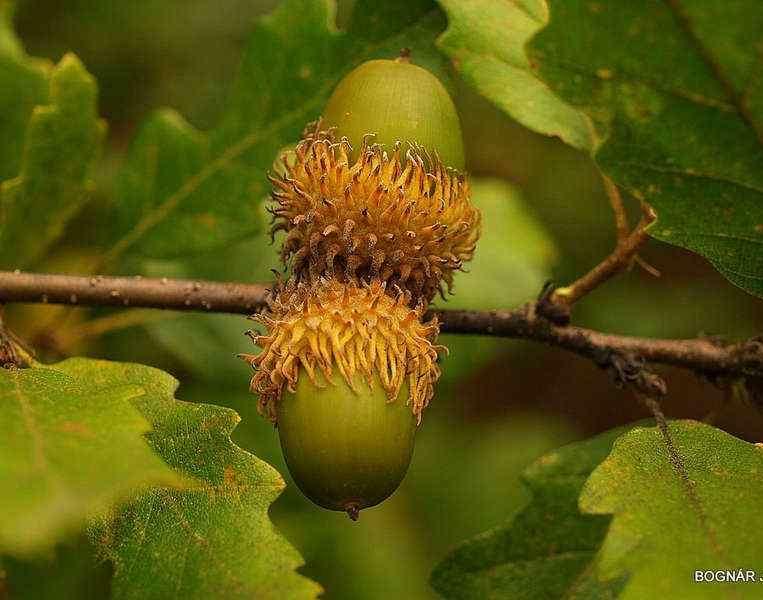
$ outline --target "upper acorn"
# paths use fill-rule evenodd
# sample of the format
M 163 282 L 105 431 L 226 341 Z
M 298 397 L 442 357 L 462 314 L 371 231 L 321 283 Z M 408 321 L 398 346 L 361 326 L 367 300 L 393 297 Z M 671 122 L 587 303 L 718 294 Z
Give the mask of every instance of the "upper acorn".
M 456 108 L 442 84 L 431 73 L 402 59 L 367 61 L 348 74 L 336 88 L 319 123 L 309 126 L 294 152 L 283 156 L 283 172 L 273 176 L 274 231 L 287 231 L 281 253 L 298 280 L 332 276 L 344 281 L 379 279 L 388 283 L 387 290 L 401 289 L 411 293 L 412 302 L 431 301 L 436 293 L 452 286 L 453 273 L 472 257 L 479 234 L 480 212 L 471 204 L 468 181 L 462 173 L 464 158 L 461 130 Z

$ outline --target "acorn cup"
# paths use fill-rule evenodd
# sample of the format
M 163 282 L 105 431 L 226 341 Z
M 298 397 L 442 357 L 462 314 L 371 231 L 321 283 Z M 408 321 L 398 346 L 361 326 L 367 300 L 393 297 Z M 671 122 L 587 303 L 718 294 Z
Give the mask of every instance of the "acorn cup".
M 322 507 L 346 512 L 354 521 L 361 509 L 376 505 L 395 491 L 406 473 L 413 451 L 415 433 L 439 377 L 438 355 L 447 349 L 434 343 L 439 329 L 436 319 L 422 321 L 428 301 L 452 287 L 453 275 L 473 254 L 479 234 L 480 213 L 470 202 L 468 181 L 463 173 L 464 153 L 458 114 L 446 90 L 432 74 L 402 58 L 395 60 L 373 60 L 360 65 L 340 82 L 326 105 L 322 120 L 308 126 L 294 151 L 282 154 L 279 171 L 271 176 L 274 224 L 271 232 L 285 231 L 281 260 L 291 271 L 291 279 L 273 288 L 266 311 L 254 317 L 265 326 L 265 334 L 249 333 L 262 352 L 243 356 L 254 370 L 250 389 L 259 396 L 259 411 L 277 426 L 284 456 L 295 482 L 307 497 Z

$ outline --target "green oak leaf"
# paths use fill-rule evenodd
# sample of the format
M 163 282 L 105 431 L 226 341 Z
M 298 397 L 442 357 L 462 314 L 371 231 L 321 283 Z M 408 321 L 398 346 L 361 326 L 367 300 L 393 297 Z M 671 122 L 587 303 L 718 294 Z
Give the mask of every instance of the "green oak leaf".
M 148 491 L 123 509 L 108 516 L 92 528 L 92 540 L 115 566 L 111 597 L 117 599 L 222 598 L 316 598 L 320 586 L 294 572 L 302 563 L 300 556 L 275 529 L 268 515 L 269 506 L 278 496 L 285 485 L 280 475 L 272 467 L 235 445 L 229 437 L 240 418 L 233 410 L 217 406 L 182 402 L 173 398 L 178 382 L 163 371 L 141 365 L 71 358 L 54 366 L 58 371 L 74 376 L 87 371 L 92 386 L 110 389 L 115 383 L 146 389 L 145 395 L 133 399 L 134 405 L 153 425 L 149 440 L 155 451 L 168 463 L 197 482 L 193 487 L 182 489 L 159 488 Z
M 248 207 L 243 204 L 226 217 L 222 211 L 228 206 L 224 196 L 214 200 L 207 195 L 189 191 L 189 186 L 194 186 L 209 159 L 209 144 L 206 135 L 198 131 L 173 109 L 155 111 L 143 125 L 131 146 L 126 163 L 117 180 L 118 219 L 117 231 L 129 231 L 122 244 L 142 236 L 144 254 L 161 256 L 186 255 L 190 250 L 226 244 L 230 229 L 243 227 L 245 233 L 252 230 L 245 220 L 236 223 L 235 212 L 247 214 Z M 178 194 L 185 194 L 178 202 Z
M 146 393 L 138 384 L 111 381 L 99 386 L 93 385 L 94 363 L 85 363 L 79 373 L 68 374 L 48 368 L 0 370 L 0 541 L 0 552 L 25 557 L 50 550 L 55 543 L 82 527 L 89 516 L 149 485 L 178 485 L 182 480 L 152 452 L 144 437 L 151 425 L 130 402 Z
M 583 113 L 571 107 L 554 94 L 533 72 L 525 52 L 525 44 L 535 33 L 547 24 L 549 15 L 546 0 L 524 0 L 512 2 L 498 2 L 494 0 L 438 0 L 448 15 L 449 26 L 438 40 L 439 47 L 452 59 L 457 70 L 466 82 L 511 117 L 526 127 L 542 134 L 559 137 L 568 144 L 579 149 L 590 150 L 594 144 L 594 133 L 591 123 Z
M 748 292 L 763 297 L 763 77 L 760 72 L 763 49 L 763 11 L 758 0 L 688 2 L 680 0 L 606 3 L 586 0 L 551 0 L 551 23 L 530 41 L 529 52 L 540 77 L 563 99 L 590 115 L 604 141 L 595 156 L 598 163 L 613 180 L 637 198 L 654 205 L 660 218 L 649 230 L 655 238 L 695 251 L 707 258 L 725 277 Z
M 705 599 L 726 598 L 760 598 L 760 583 L 699 585 L 694 582 L 694 570 L 717 570 L 760 569 L 763 559 L 763 542 L 759 536 L 763 526 L 763 515 L 759 509 L 763 490 L 763 449 L 705 424 L 692 421 L 675 421 L 668 424 L 675 452 L 670 452 L 658 427 L 636 427 L 617 440 L 609 457 L 592 473 L 580 496 L 581 511 L 598 515 L 614 515 L 609 531 L 589 574 L 591 581 L 609 582 L 629 577 L 619 599 L 660 598 Z
M 84 204 L 88 185 L 88 173 L 92 162 L 99 150 L 105 131 L 104 123 L 97 117 L 97 89 L 95 81 L 74 55 L 68 53 L 50 73 L 48 103 L 35 105 L 28 120 L 18 176 L 0 183 L 0 264 L 8 268 L 22 268 L 30 265 L 42 257 L 51 244 L 60 237 L 66 224 Z M 22 122 L 31 101 L 18 104 L 11 113 L 11 122 L 0 123 L 9 133 Z
M 26 55 L 12 28 L 13 5 L 9 2 L 1 2 L 0 7 L 0 181 L 14 176 L 18 173 L 24 145 L 24 138 L 28 122 L 34 107 L 48 102 L 49 85 L 48 80 L 51 66 L 48 62 L 32 58 Z
M 582 514 L 578 507 L 579 494 L 591 472 L 606 458 L 622 429 L 616 429 L 587 440 L 567 445 L 540 458 L 523 473 L 523 481 L 532 494 L 532 501 L 505 525 L 480 535 L 457 548 L 436 567 L 431 576 L 431 584 L 444 598 L 461 600 L 514 599 L 532 600 L 579 597 L 583 596 L 566 595 L 575 585 L 594 557 L 605 536 L 610 519 L 605 516 Z M 609 597 L 604 594 L 617 589 L 623 582 L 615 581 L 610 585 L 601 587 L 591 598 Z
M 239 76 L 218 127 L 200 134 L 174 113 L 165 111 L 153 117 L 134 142 L 117 197 L 119 240 L 103 260 L 112 264 L 124 255 L 145 258 L 171 258 L 218 249 L 255 234 L 261 226 L 258 205 L 270 190 L 266 175 L 281 148 L 298 140 L 305 126 L 319 115 L 333 87 L 350 70 L 367 59 L 397 56 L 403 47 L 411 47 L 415 61 L 446 78 L 445 64 L 434 45 L 435 36 L 444 28 L 444 18 L 431 0 L 413 0 L 404 4 L 359 0 L 346 32 L 337 30 L 334 21 L 334 3 L 329 0 L 285 0 L 270 14 L 260 19 L 251 35 L 243 57 Z M 179 150 L 183 160 L 176 164 L 175 150 Z

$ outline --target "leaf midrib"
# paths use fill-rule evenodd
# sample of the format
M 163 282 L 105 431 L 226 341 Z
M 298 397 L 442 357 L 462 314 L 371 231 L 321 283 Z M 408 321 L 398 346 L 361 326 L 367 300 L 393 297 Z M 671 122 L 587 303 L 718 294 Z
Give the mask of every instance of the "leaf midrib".
M 673 15 L 678 27 L 688 39 L 712 75 L 720 84 L 723 89 L 728 101 L 734 106 L 738 115 L 757 138 L 759 145 L 763 148 L 763 129 L 760 129 L 742 101 L 743 95 L 737 92 L 731 80 L 725 73 L 720 62 L 714 57 L 712 52 L 705 45 L 694 30 L 690 19 L 684 10 L 680 0 L 663 0 Z
M 161 204 L 146 214 L 129 233 L 122 238 L 90 269 L 94 272 L 112 265 L 132 246 L 169 215 L 187 198 L 191 196 L 201 185 L 251 148 L 261 139 L 271 136 L 277 131 L 296 119 L 304 122 L 316 105 L 323 101 L 324 97 L 336 84 L 338 77 L 319 87 L 317 92 L 308 100 L 295 109 L 288 111 L 265 128 L 253 130 L 225 149 L 215 158 L 199 171 L 185 180 L 171 196 Z M 437 11 L 433 10 L 422 15 L 419 19 L 403 28 L 393 35 L 373 44 L 368 44 L 361 50 L 355 51 L 360 57 L 356 64 L 379 49 L 433 18 Z M 334 31 L 329 31 L 330 35 L 335 35 Z

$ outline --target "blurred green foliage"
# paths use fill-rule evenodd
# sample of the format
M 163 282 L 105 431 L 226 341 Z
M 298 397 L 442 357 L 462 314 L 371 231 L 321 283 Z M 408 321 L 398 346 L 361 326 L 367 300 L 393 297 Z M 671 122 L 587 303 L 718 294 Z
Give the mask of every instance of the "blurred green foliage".
M 760 73 L 760 52 L 763 12 L 757 0 L 737 1 L 731 9 L 725 0 L 711 0 L 688 4 L 647 2 L 604 5 L 583 0 L 553 0 L 549 3 L 554 16 L 552 23 L 532 40 L 530 54 L 540 76 L 558 95 L 588 115 L 604 141 L 596 153 L 596 161 L 613 180 L 637 198 L 653 204 L 660 218 L 649 231 L 655 238 L 693 250 L 710 260 L 730 281 L 753 294 L 763 296 L 763 122 L 763 83 Z
M 188 212 L 152 227 L 113 263 L 114 270 L 158 276 L 182 276 L 229 280 L 270 280 L 277 265 L 278 240 L 271 246 L 262 204 L 268 192 L 265 175 L 280 148 L 295 140 L 306 121 L 315 118 L 336 80 L 365 58 L 396 55 L 401 46 L 412 45 L 416 59 L 445 79 L 459 106 L 476 199 L 488 216 L 476 261 L 456 277 L 455 294 L 444 307 L 510 307 L 533 298 L 546 277 L 567 282 L 597 262 L 614 244 L 614 226 L 596 166 L 587 154 L 532 132 L 507 116 L 507 105 L 484 90 L 484 63 L 466 18 L 439 45 L 460 64 L 463 84 L 434 46 L 447 21 L 432 2 L 339 2 L 338 21 L 346 29 L 334 30 L 329 3 L 292 0 L 262 23 L 255 18 L 277 5 L 276 1 L 147 0 L 139 3 L 111 3 L 94 0 L 20 0 L 15 25 L 28 52 L 48 61 L 29 61 L 6 27 L 0 31 L 0 128 L 0 174 L 4 180 L 19 175 L 24 134 L 33 106 L 49 103 L 46 73 L 67 51 L 74 50 L 99 83 L 98 113 L 110 122 L 103 156 L 87 174 L 87 209 L 71 220 L 52 250 L 37 260 L 36 269 L 88 273 L 118 239 L 179 194 Z M 646 415 L 630 396 L 613 390 L 605 376 L 588 363 L 528 343 L 475 337 L 443 336 L 450 349 L 438 393 L 420 429 L 412 467 L 402 487 L 388 502 L 365 512 L 357 524 L 311 505 L 289 484 L 270 510 L 270 517 L 306 560 L 300 571 L 325 587 L 327 599 L 432 598 L 428 572 L 462 539 L 502 524 L 531 500 L 519 477 L 527 465 L 553 447 Z M 252 348 L 242 332 L 251 325 L 237 316 L 9 306 L 8 322 L 48 360 L 78 354 L 150 364 L 171 371 L 181 382 L 181 398 L 233 408 L 243 417 L 233 440 L 287 476 L 274 428 L 256 413 L 255 399 L 247 392 L 248 367 L 234 355 Z M 664 274 L 657 280 L 636 269 L 581 302 L 575 319 L 608 331 L 670 337 L 706 332 L 750 336 L 763 325 L 759 303 L 718 276 L 705 261 L 671 246 L 654 243 L 644 253 Z M 667 414 L 711 418 L 747 439 L 763 439 L 763 419 L 747 405 L 733 402 L 720 391 L 672 374 Z M 4 561 L 10 583 L 43 566 Z M 66 585 L 41 591 L 39 597 L 69 597 Z M 492 65 L 503 75 L 518 67 L 509 58 Z M 465 9 L 459 3 L 441 2 L 449 13 Z M 530 22 L 520 34 L 525 40 L 536 26 Z M 246 532 L 235 528 L 238 541 L 245 544 Z M 8 15 L 9 3 L 0 1 L 0 13 Z
M 33 265 L 63 233 L 68 222 L 85 205 L 91 163 L 99 151 L 106 124 L 98 119 L 96 101 L 97 88 L 94 80 L 74 55 L 67 54 L 55 68 L 49 69 L 46 75 L 50 88 L 46 101 L 35 106 L 26 125 L 25 140 L 17 176 L 0 184 L 0 212 L 4 213 L 0 235 L 0 250 L 3 268 L 18 268 Z M 13 77 L 13 73 L 5 69 L 0 76 L 4 82 Z M 9 137 L 11 149 L 17 144 Z M 30 229 L 36 231 L 33 236 L 28 233 Z M 31 64 L 28 60 L 20 64 Z
M 109 596 L 111 584 L 112 566 L 96 557 L 96 551 L 84 534 L 58 545 L 55 550 L 41 557 L 23 559 L 5 556 L 0 561 L 0 597 L 9 597 L 15 600 L 33 600 L 59 598 L 83 600 L 101 600 Z

